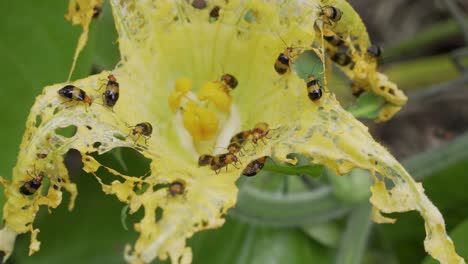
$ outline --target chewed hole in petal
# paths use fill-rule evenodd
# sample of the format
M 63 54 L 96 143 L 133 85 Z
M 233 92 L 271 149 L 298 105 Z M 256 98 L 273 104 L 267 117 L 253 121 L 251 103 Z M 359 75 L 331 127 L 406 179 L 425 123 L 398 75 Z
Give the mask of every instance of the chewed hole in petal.
M 134 185 L 133 190 L 134 191 L 136 195 L 140 195 L 147 191 L 147 190 L 150 186 L 150 184 L 149 184 L 145 182 L 141 184 L 138 184 Z
M 244 18 L 244 20 L 249 23 L 255 23 L 257 20 L 258 12 L 252 9 L 250 9 L 245 13 Z
M 97 174 L 95 175 L 99 175 L 99 178 L 102 183 L 107 185 L 111 185 L 113 183 L 111 182 L 117 181 L 122 182 L 122 179 L 108 171 L 106 168 L 101 166 L 95 173 Z
M 191 2 L 192 7 L 193 7 L 197 9 L 205 9 L 207 6 L 207 1 L 205 0 L 191 0 L 192 4 Z
M 73 137 L 76 133 L 77 131 L 77 127 L 74 125 L 69 125 L 71 126 L 63 127 L 55 129 L 55 133 L 59 135 L 64 137 L 69 138 Z
M 164 210 L 160 207 L 157 207 L 155 215 L 155 222 L 157 223 L 162 219 Z
M 117 139 L 124 141 L 126 138 L 127 137 L 121 134 L 116 133 L 112 135 Z
M 134 149 L 126 147 L 118 147 L 111 150 L 100 155 L 96 152 L 89 154 L 101 164 L 107 167 L 112 168 L 118 172 L 124 174 L 134 176 L 143 176 L 147 175 L 150 171 L 150 166 L 151 160 L 146 158 L 139 152 Z M 127 163 L 133 166 L 127 167 Z
M 153 191 L 155 191 L 155 192 L 162 189 L 166 188 L 170 185 L 168 184 L 157 184 L 153 186 Z
M 42 117 L 41 115 L 37 115 L 36 118 L 35 123 L 35 127 L 37 128 L 41 125 L 42 121 Z
M 83 167 L 82 156 L 80 152 L 78 150 L 74 149 L 69 149 L 71 150 L 68 150 L 64 157 L 64 163 L 69 175 L 71 179 L 72 178 L 80 173 Z
M 323 76 L 324 72 L 323 63 L 314 51 L 310 50 L 306 50 L 299 55 L 295 61 L 292 68 L 300 78 L 307 82 L 310 75 L 313 75 L 323 83 L 320 77 Z
M 48 177 L 44 177 L 43 181 L 42 179 L 42 184 L 40 188 L 41 188 L 40 191 L 41 189 L 41 194 L 44 196 L 46 196 L 50 187 L 53 187 L 49 185 L 51 185 L 51 182 Z

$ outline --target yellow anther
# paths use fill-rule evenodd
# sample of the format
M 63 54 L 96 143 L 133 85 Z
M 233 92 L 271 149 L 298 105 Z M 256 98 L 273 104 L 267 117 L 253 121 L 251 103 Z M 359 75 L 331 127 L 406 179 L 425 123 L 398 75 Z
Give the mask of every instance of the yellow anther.
M 212 102 L 221 112 L 229 113 L 232 102 L 232 98 L 226 91 L 223 83 L 215 81 L 211 81 L 206 83 L 205 83 L 198 93 L 198 98 L 202 101 L 206 100 Z
M 207 140 L 212 139 L 218 134 L 218 129 L 219 121 L 215 113 L 212 112 L 206 108 L 198 105 L 192 101 L 188 101 L 184 108 L 183 117 L 183 122 L 184 126 L 191 135 L 194 140 Z
M 175 83 L 175 91 L 182 92 L 187 92 L 191 89 L 192 85 L 192 79 L 191 79 L 187 77 L 181 77 L 177 79 Z
M 192 85 L 192 81 L 190 78 L 184 77 L 180 77 L 182 78 L 177 79 L 175 83 L 173 92 L 169 95 L 168 100 L 169 105 L 172 111 L 175 112 L 180 105 L 183 97 L 187 92 L 191 90 Z

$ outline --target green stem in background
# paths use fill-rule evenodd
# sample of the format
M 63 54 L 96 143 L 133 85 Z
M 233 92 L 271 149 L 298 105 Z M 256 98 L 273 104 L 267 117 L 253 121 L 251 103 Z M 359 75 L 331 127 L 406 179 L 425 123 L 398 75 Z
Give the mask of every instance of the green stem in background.
M 278 226 L 285 227 L 316 224 L 328 221 L 344 215 L 350 208 L 334 197 L 332 188 L 328 187 L 321 187 L 308 192 L 284 195 L 280 195 L 262 191 L 252 187 L 245 181 L 241 181 L 241 186 L 236 207 L 229 211 L 230 215 L 240 219 L 251 223 L 269 226 Z
M 414 104 L 422 100 L 431 98 L 435 98 L 445 93 L 452 93 L 456 92 L 456 90 L 465 88 L 468 81 L 468 72 L 464 74 L 464 75 L 457 79 L 452 81 L 449 81 L 431 86 L 419 92 L 410 95 L 410 99 Z
M 414 156 L 409 158 L 403 162 L 403 166 L 408 170 L 415 180 L 420 181 L 429 176 L 433 175 L 433 174 L 459 162 L 468 159 L 468 132 L 440 147 Z
M 354 208 L 347 221 L 346 229 L 342 236 L 339 246 L 335 263 L 338 264 L 357 264 L 362 263 L 362 259 L 365 252 L 369 234 L 372 226 L 371 215 L 372 208 L 369 203 L 366 201 Z
M 287 195 L 287 192 L 288 194 L 290 188 L 289 187 L 289 179 L 291 178 L 287 177 L 285 177 L 283 178 L 282 191 L 283 195 Z
M 468 22 L 463 15 L 463 14 L 457 6 L 456 2 L 452 0 L 445 0 L 443 1 L 450 12 L 454 18 L 457 22 L 463 34 L 466 44 L 468 44 Z
M 442 41 L 460 34 L 460 29 L 458 23 L 453 19 L 436 24 L 429 28 L 415 35 L 411 39 L 389 47 L 385 49 L 385 52 L 383 53 L 384 61 L 392 60 L 410 55 L 414 52 L 422 50 L 428 46 L 432 43 L 436 43 Z
M 396 64 L 393 64 L 385 69 L 385 72 L 391 80 L 395 81 L 404 91 L 416 91 L 424 89 L 434 84 L 441 83 L 459 78 L 460 74 L 454 64 L 449 54 L 439 55 L 430 57 L 426 57 Z
M 370 192 L 370 188 L 372 184 L 372 180 L 369 172 L 365 170 L 355 169 L 350 172 L 346 176 L 342 177 L 336 174 L 331 170 L 325 167 L 324 171 L 324 175 L 327 179 L 333 189 L 335 196 L 342 202 L 349 205 L 353 205 L 363 201 L 368 200 L 371 194 Z
M 306 227 L 302 227 L 303 232 L 304 232 L 310 237 L 322 244 L 328 247 L 333 248 L 337 248 L 340 241 L 341 235 L 344 229 L 337 221 L 330 221 L 324 223 L 312 225 Z

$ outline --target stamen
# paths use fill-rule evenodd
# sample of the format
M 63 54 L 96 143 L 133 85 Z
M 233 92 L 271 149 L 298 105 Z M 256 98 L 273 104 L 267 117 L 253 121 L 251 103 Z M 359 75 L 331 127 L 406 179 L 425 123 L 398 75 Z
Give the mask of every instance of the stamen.
M 181 101 L 184 95 L 191 90 L 192 85 L 192 81 L 190 78 L 184 77 L 180 77 L 182 78 L 177 79 L 175 84 L 174 91 L 169 95 L 168 102 L 170 107 L 173 112 L 176 112 L 177 108 L 181 105 Z
M 233 106 L 230 91 L 222 81 L 209 81 L 204 84 L 199 91 L 197 97 L 190 91 L 192 87 L 192 79 L 183 77 L 176 80 L 175 86 L 173 92 L 169 95 L 168 102 L 170 107 L 176 114 L 175 126 L 182 146 L 192 153 L 214 153 L 216 146 L 223 145 L 228 142 L 231 135 L 240 125 L 240 119 L 237 109 Z
M 226 91 L 225 86 L 222 82 L 216 81 L 217 82 L 212 81 L 205 83 L 198 93 L 198 98 L 203 101 L 204 100 L 211 102 L 221 111 L 225 113 L 229 113 L 232 102 L 232 98 L 230 94 Z
M 202 106 L 198 105 L 192 101 L 188 101 L 184 108 L 183 115 L 183 121 L 184 127 L 188 130 L 192 137 L 195 141 L 204 140 L 209 140 L 214 138 L 218 134 L 218 129 L 219 121 L 215 113 Z

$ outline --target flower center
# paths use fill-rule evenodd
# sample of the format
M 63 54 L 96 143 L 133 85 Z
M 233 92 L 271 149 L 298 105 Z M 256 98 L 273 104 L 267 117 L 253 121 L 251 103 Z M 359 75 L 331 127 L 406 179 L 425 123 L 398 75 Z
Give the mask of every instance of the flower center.
M 174 124 L 180 141 L 183 147 L 189 151 L 196 158 L 203 154 L 209 154 L 220 152 L 227 147 L 230 137 L 240 126 L 240 118 L 236 107 L 233 103 L 232 97 L 230 93 L 237 85 L 237 81 L 234 76 L 225 73 L 220 80 L 207 82 L 200 88 L 196 94 L 192 90 L 192 80 L 186 77 L 182 77 L 176 80 L 173 91 L 168 98 L 169 106 L 175 115 Z

